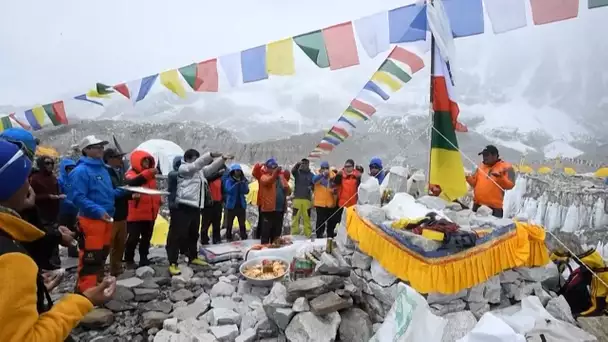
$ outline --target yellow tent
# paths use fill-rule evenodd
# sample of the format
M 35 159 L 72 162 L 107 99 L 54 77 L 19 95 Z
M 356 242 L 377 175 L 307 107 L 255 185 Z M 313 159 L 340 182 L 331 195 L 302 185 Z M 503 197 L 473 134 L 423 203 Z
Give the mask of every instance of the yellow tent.
M 597 177 L 603 178 L 608 177 L 608 167 L 603 167 L 599 169 L 594 173 L 594 176 Z
M 563 170 L 565 174 L 571 176 L 576 174 L 576 170 L 572 169 L 574 168 L 569 167 L 565 167 L 564 170 Z
M 547 174 L 551 172 L 552 171 L 551 168 L 544 166 L 542 167 L 541 167 L 536 171 L 540 174 Z
M 151 245 L 161 246 L 166 245 L 166 243 L 169 227 L 169 221 L 160 215 L 158 215 L 154 226 L 153 235 L 151 241 Z M 246 230 L 250 232 L 251 226 L 249 221 L 246 221 Z M 235 217 L 233 224 L 233 230 L 238 226 L 238 221 Z M 208 233 L 211 237 L 212 231 L 210 226 Z M 222 217 L 222 225 L 223 223 L 223 215 Z
M 55 158 L 59 158 L 60 156 L 59 152 L 55 149 L 51 147 L 47 146 L 37 146 L 35 154 L 37 155 L 35 156 L 49 156 Z
M 519 167 L 519 171 L 520 173 L 529 174 L 533 172 L 533 170 L 530 166 L 526 165 L 522 165 Z

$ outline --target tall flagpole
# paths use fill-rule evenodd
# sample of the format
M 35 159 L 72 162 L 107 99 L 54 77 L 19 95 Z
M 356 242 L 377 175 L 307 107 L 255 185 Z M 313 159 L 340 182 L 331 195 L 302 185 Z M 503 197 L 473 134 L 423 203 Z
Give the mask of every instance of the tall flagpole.
M 434 114 L 433 105 L 434 95 L 433 97 L 434 90 L 433 81 L 435 54 L 435 40 L 431 30 L 431 50 L 430 73 L 429 96 L 430 101 L 429 106 L 429 117 L 431 125 L 429 129 L 429 152 L 428 157 L 427 180 L 427 193 L 430 193 L 430 186 L 431 164 L 432 142 L 432 138 L 434 122 Z M 430 6 L 433 6 L 433 0 L 427 0 L 427 4 Z M 428 24 L 428 18 L 427 20 L 427 26 Z

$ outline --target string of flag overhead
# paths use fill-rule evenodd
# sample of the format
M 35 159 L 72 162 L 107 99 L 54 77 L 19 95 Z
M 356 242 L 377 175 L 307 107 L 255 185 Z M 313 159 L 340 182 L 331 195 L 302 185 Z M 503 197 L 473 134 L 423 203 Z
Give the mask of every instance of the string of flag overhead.
M 139 79 L 110 86 L 99 82 L 93 89 L 72 98 L 35 106 L 22 112 L 0 115 L 0 130 L 17 125 L 28 129 L 39 130 L 46 126 L 54 126 L 68 124 L 66 105 L 71 101 L 83 101 L 98 106 L 104 106 L 104 101 L 120 96 L 130 100 L 134 105 L 145 99 L 157 81 L 179 97 L 186 97 L 190 89 L 195 92 L 217 92 L 223 89 L 268 79 L 272 76 L 287 76 L 296 74 L 294 45 L 298 47 L 308 58 L 320 68 L 336 70 L 358 65 L 363 54 L 371 58 L 389 50 L 392 45 L 426 40 L 427 25 L 426 4 L 422 3 L 404 6 L 365 17 L 256 47 L 151 75 Z M 578 17 L 580 0 L 445 0 L 444 4 L 455 38 L 484 34 L 484 8 L 488 15 L 494 33 L 499 34 L 526 27 L 529 16 L 526 7 L 526 1 L 530 4 L 533 25 L 541 25 Z M 401 82 L 397 75 L 384 71 L 391 77 L 380 72 L 373 81 L 392 89 L 391 85 L 382 82 Z M 587 9 L 593 9 L 608 6 L 608 0 L 588 0 Z M 359 115 L 350 111 L 345 117 Z

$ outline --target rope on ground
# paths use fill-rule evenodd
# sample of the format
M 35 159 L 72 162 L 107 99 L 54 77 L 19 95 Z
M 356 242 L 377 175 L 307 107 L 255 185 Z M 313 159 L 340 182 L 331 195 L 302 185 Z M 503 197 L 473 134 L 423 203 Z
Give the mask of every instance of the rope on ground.
M 550 231 L 545 228 L 544 226 L 540 225 L 545 231 L 547 233 L 553 237 L 559 244 L 567 250 L 571 257 L 577 260 L 578 263 L 584 267 L 601 283 L 608 288 L 608 284 L 600 277 L 575 254 L 569 247 L 554 234 Z M 456 146 L 439 131 L 434 127 L 431 128 L 438 134 L 463 156 L 464 156 L 466 160 L 470 162 L 473 166 L 477 166 L 477 164 L 461 150 Z M 504 192 L 507 191 L 503 188 L 495 181 L 486 172 L 482 171 L 492 182 Z

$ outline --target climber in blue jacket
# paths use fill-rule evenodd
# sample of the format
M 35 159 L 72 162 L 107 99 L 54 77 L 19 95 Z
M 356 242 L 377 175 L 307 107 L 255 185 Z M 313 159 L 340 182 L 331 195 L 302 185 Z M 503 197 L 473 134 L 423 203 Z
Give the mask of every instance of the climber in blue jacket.
M 387 172 L 384 170 L 382 160 L 378 157 L 373 157 L 370 161 L 369 166 L 369 170 L 370 176 L 375 177 L 380 185 L 383 181 L 386 176 Z

